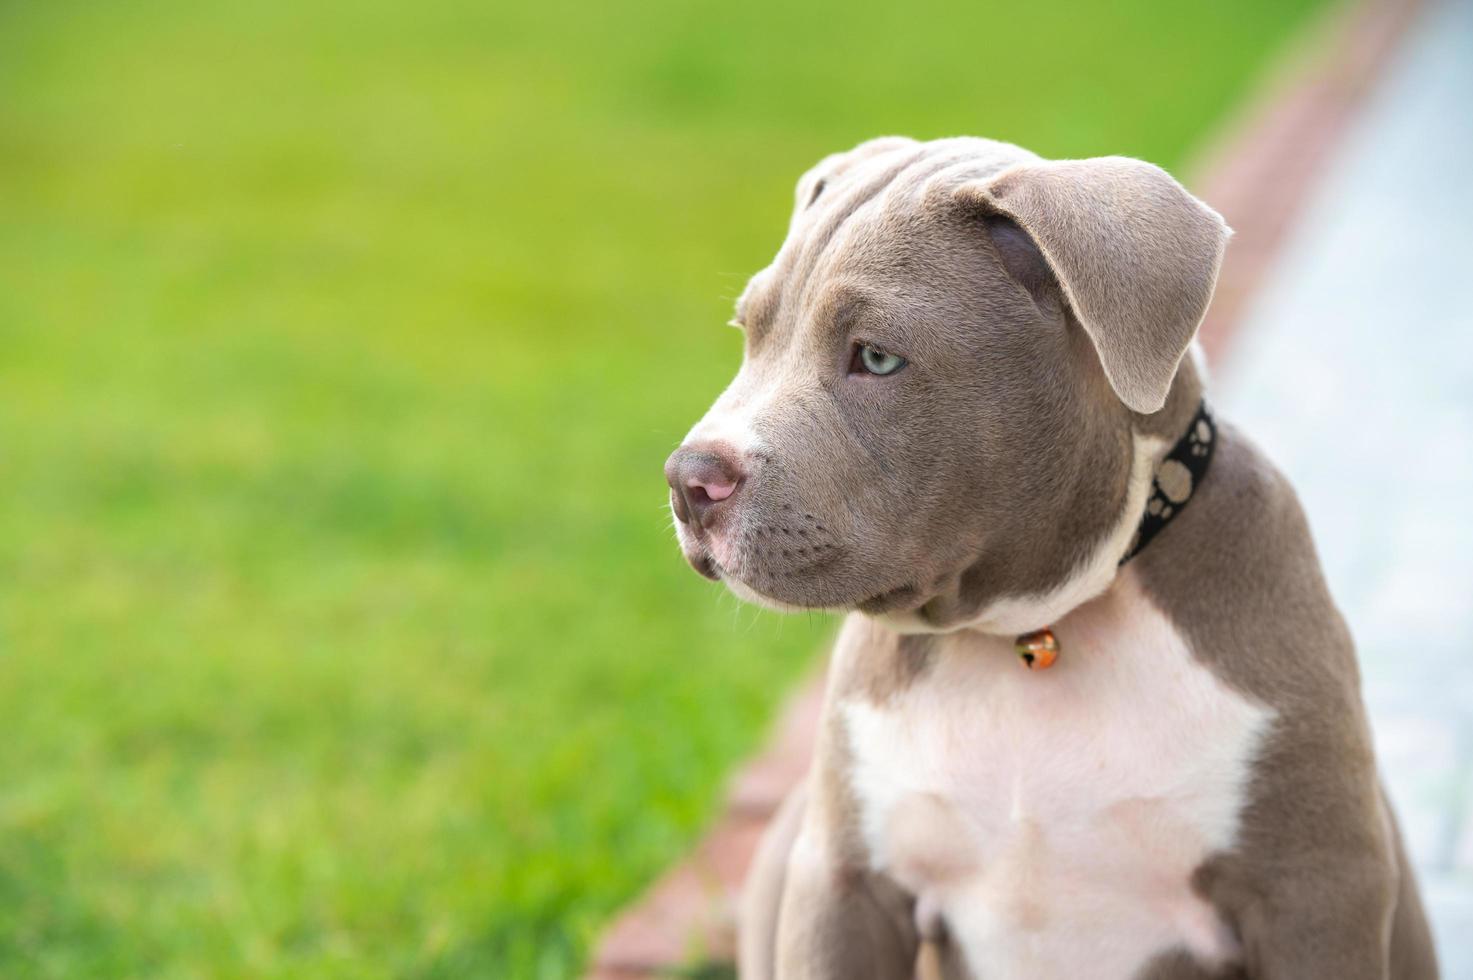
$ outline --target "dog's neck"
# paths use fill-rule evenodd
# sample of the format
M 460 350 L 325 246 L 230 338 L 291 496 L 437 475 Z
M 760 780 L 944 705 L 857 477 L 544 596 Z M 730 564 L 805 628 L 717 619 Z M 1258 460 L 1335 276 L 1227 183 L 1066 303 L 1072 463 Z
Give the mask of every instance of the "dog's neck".
M 1150 492 L 1138 525 L 1127 549 L 1117 562 L 1118 569 L 1149 545 L 1153 538 L 1185 509 L 1208 471 L 1217 441 L 1217 428 L 1203 399 L 1180 436 L 1157 462 L 1152 473 Z M 1050 626 L 1021 632 L 1014 641 L 1015 651 L 1025 666 L 1037 670 L 1051 667 L 1061 652 L 1060 646 Z
M 1156 414 L 1134 416 L 1131 425 L 1132 457 L 1124 502 L 1115 524 L 1059 584 L 1046 592 L 997 596 L 963 618 L 940 622 L 918 610 L 877 615 L 879 623 L 902 634 L 971 631 L 1013 638 L 1060 622 L 1073 610 L 1108 591 L 1124 561 L 1177 514 L 1179 505 L 1163 517 L 1172 494 L 1180 495 L 1183 480 L 1171 457 L 1180 449 L 1188 459 L 1197 460 L 1189 440 L 1203 405 L 1205 366 L 1198 350 L 1182 362 L 1166 404 Z M 1158 495 L 1164 498 L 1155 515 L 1149 511 Z M 1189 487 L 1195 489 L 1196 478 L 1188 468 Z M 1215 442 L 1215 429 L 1209 419 L 1207 429 Z M 1158 486 L 1158 477 L 1164 475 L 1168 485 Z

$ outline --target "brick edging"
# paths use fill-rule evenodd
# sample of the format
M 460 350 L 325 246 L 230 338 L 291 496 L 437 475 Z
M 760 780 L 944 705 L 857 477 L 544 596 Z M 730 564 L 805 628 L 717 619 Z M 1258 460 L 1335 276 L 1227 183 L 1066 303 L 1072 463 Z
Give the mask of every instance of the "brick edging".
M 1219 361 L 1313 187 L 1422 3 L 1417 0 L 1358 0 L 1333 9 L 1293 50 L 1259 93 L 1188 170 L 1192 190 L 1222 213 L 1235 232 L 1201 336 L 1210 360 Z M 612 921 L 590 959 L 588 980 L 625 980 L 670 975 L 695 962 L 730 963 L 734 953 L 736 896 L 763 830 L 780 803 L 806 771 L 822 705 L 823 679 L 821 671 L 808 678 L 790 699 L 768 746 L 735 772 L 723 812 L 693 850 Z
M 730 962 L 734 956 L 736 895 L 763 831 L 780 804 L 806 771 L 818 728 L 822 702 L 823 672 L 820 668 L 804 680 L 779 714 L 778 726 L 764 750 L 742 765 L 730 781 L 724 811 L 690 854 L 660 878 L 639 901 L 625 910 L 606 931 L 591 962 L 590 980 L 629 980 L 666 974 L 693 960 Z

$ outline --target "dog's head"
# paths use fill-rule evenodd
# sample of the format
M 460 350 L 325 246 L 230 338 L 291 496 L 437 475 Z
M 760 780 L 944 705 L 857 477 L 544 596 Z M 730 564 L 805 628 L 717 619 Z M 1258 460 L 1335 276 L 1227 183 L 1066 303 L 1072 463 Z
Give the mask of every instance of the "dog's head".
M 826 159 L 800 180 L 788 236 L 772 264 L 754 276 L 738 302 L 735 322 L 747 335 L 739 374 L 665 465 L 682 550 L 695 568 L 749 599 L 784 608 L 858 609 L 915 629 L 945 629 L 968 623 L 1003 632 L 1040 626 L 1074 593 L 1102 588 L 1130 541 L 1161 440 L 1151 437 L 1150 417 L 1166 404 L 1212 291 L 1228 232 L 1220 218 L 1154 165 L 1121 158 L 1050 162 L 1008 144 L 968 138 L 931 142 L 885 138 Z

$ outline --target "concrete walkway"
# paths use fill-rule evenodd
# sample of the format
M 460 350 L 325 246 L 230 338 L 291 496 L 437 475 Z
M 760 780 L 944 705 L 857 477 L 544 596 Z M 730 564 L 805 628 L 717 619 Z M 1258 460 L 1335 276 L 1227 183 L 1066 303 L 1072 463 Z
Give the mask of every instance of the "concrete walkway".
M 1419 17 L 1247 312 L 1215 386 L 1223 413 L 1255 436 L 1295 481 L 1308 512 L 1332 587 L 1357 639 L 1382 765 L 1421 874 L 1448 980 L 1473 979 L 1473 316 L 1467 296 L 1473 276 L 1473 0 L 1434 0 Z

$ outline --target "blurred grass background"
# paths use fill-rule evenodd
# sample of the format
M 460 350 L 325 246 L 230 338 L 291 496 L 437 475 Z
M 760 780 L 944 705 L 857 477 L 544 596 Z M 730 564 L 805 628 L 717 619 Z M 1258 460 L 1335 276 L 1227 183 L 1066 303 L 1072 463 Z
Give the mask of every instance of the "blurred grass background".
M 823 617 L 779 619 L 742 608 L 684 567 L 670 536 L 660 462 L 737 367 L 739 336 L 723 327 L 733 296 L 779 244 L 796 176 L 822 155 L 880 133 L 995 135 L 1055 156 L 1122 152 L 1174 167 L 1234 106 L 1319 0 L 1081 4 L 950 3 L 456 3 L 11 0 L 0 9 L 0 975 L 8 977 L 562 977 L 575 974 L 600 923 L 687 845 L 716 803 L 726 768 L 755 745 L 781 696 L 832 627 Z

